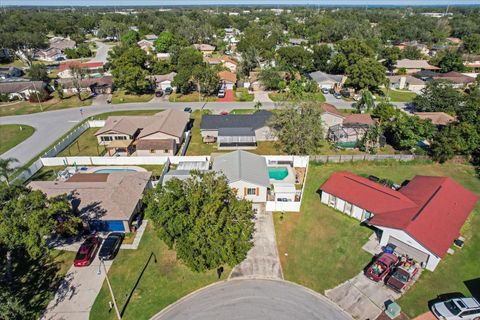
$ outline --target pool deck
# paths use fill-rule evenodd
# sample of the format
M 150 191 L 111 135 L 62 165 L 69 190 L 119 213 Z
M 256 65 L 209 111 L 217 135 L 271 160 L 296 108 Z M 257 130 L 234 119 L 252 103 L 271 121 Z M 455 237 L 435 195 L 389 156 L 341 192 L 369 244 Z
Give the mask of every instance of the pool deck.
M 123 169 L 134 170 L 138 172 L 146 172 L 147 170 L 141 167 L 135 166 L 96 166 L 94 167 L 82 166 L 78 168 L 82 168 L 86 167 L 88 169 L 86 170 L 79 170 L 78 173 L 95 173 L 96 171 L 108 169 Z

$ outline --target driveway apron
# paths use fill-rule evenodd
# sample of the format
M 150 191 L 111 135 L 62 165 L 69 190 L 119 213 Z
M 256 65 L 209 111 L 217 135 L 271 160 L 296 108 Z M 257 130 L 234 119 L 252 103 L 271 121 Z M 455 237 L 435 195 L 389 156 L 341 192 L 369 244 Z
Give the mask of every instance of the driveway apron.
M 266 212 L 264 205 L 254 205 L 254 207 L 257 211 L 255 222 L 254 247 L 249 251 L 245 260 L 234 268 L 230 275 L 230 279 L 238 278 L 261 279 L 283 279 L 283 275 L 282 272 L 276 244 L 275 233 L 272 214 L 271 212 Z

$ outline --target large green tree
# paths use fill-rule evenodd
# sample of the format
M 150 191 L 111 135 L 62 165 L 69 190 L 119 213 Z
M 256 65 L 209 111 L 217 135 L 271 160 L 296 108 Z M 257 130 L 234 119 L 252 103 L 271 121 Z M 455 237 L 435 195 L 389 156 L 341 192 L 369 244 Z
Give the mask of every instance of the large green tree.
M 253 245 L 252 236 L 254 229 L 253 219 L 254 213 L 250 202 L 237 199 L 236 194 L 229 188 L 227 178 L 214 172 L 202 173 L 192 171 L 192 177 L 184 181 L 173 179 L 167 182 L 164 187 L 160 185 L 148 195 L 146 214 L 151 219 L 160 238 L 171 248 L 175 247 L 178 258 L 184 262 L 191 270 L 199 272 L 214 269 L 226 264 L 232 267 L 244 260 L 249 250 Z
M 476 33 L 478 34 L 471 34 L 467 36 L 464 37 L 463 42 L 463 47 L 468 53 L 475 54 L 480 54 L 480 34 Z
M 265 68 L 260 71 L 259 75 L 259 79 L 262 84 L 265 88 L 267 90 L 279 90 L 280 86 L 280 82 L 283 80 L 278 71 L 274 68 Z
M 456 71 L 461 72 L 465 70 L 466 68 L 463 63 L 463 60 L 460 54 L 454 51 L 450 50 L 444 52 L 437 54 L 437 55 L 436 59 L 435 57 L 436 63 L 441 69 L 440 71 L 444 73 L 452 71 Z
M 385 126 L 385 136 L 387 139 L 388 143 L 398 150 L 408 150 L 414 148 L 416 148 L 420 141 L 430 140 L 436 132 L 435 126 L 428 120 L 423 120 L 416 116 L 406 115 L 408 114 L 400 113 Z
M 326 71 L 328 71 L 328 64 L 332 56 L 332 49 L 327 45 L 323 44 L 321 45 L 317 45 L 313 47 L 312 60 L 313 58 L 313 66 L 315 70 Z
M 347 78 L 346 83 L 347 86 L 351 86 L 358 90 L 365 89 L 372 91 L 376 91 L 382 85 L 386 85 L 387 79 L 385 75 L 386 69 L 383 65 L 374 59 L 369 59 L 365 58 L 359 60 L 354 64 L 350 66 L 346 69 Z
M 151 90 L 151 84 L 146 78 L 149 72 L 147 67 L 149 59 L 145 51 L 136 46 L 133 46 L 123 51 L 119 57 L 114 59 L 111 64 L 112 66 L 112 74 L 114 78 L 115 84 L 119 87 L 124 89 L 131 93 L 141 93 Z
M 48 77 L 47 67 L 42 63 L 36 63 L 38 64 L 34 64 L 29 68 L 28 72 L 28 76 L 33 80 L 42 81 L 49 81 L 49 75 Z
M 289 105 L 284 108 L 278 109 L 273 115 L 269 125 L 273 128 L 278 139 L 278 145 L 283 151 L 289 154 L 301 155 L 316 154 L 323 144 L 323 129 L 321 119 L 322 111 L 318 104 L 312 103 L 301 103 L 297 106 Z
M 452 86 L 449 82 L 438 80 L 427 82 L 426 88 L 422 89 L 421 94 L 416 96 L 413 102 L 418 111 L 427 112 L 441 112 L 454 113 L 461 109 L 462 94 Z
M 307 71 L 311 71 L 312 67 L 312 57 L 310 52 L 299 46 L 294 46 L 292 47 L 285 47 L 281 48 L 277 51 L 278 59 L 279 63 L 283 70 L 291 70 L 304 72 Z
M 155 49 L 159 52 L 169 52 L 170 48 L 175 44 L 175 41 L 174 34 L 168 31 L 166 31 L 161 33 L 155 41 L 154 43 Z

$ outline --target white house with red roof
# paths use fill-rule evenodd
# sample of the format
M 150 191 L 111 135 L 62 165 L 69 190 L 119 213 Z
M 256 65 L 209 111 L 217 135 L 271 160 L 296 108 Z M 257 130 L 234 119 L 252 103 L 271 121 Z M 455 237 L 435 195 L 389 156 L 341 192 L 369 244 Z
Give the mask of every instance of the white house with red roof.
M 89 62 L 81 63 L 77 61 L 70 61 L 72 62 L 67 62 L 59 64 L 59 70 L 58 74 L 59 78 L 72 78 L 73 76 L 71 71 L 71 67 L 77 67 L 84 70 L 87 75 L 92 76 L 99 76 L 104 73 L 103 66 L 104 66 L 103 62 Z
M 393 244 L 397 252 L 407 255 L 424 264 L 426 269 L 433 271 L 439 262 L 445 255 L 455 239 L 460 235 L 460 230 L 478 200 L 478 196 L 448 177 L 416 176 L 407 184 L 396 191 L 367 179 L 348 172 L 336 172 L 320 187 L 321 193 L 321 202 L 378 229 L 381 234 L 380 245 Z

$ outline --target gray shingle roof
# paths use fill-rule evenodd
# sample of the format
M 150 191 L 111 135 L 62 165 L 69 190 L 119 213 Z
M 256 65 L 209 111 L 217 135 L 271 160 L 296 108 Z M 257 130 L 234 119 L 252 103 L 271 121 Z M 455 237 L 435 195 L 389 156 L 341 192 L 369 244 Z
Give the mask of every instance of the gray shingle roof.
M 220 128 L 251 128 L 254 130 L 261 128 L 265 126 L 272 115 L 269 111 L 262 110 L 250 115 L 203 115 L 200 126 L 201 130 L 217 130 Z
M 317 71 L 309 74 L 310 78 L 316 82 L 321 83 L 319 82 L 329 81 L 341 83 L 343 77 L 342 75 L 338 75 L 328 74 L 324 72 L 318 71 Z
M 255 134 L 252 128 L 219 128 L 218 131 L 218 135 L 219 137 L 224 136 L 255 136 Z
M 241 150 L 238 150 L 227 154 L 216 157 L 213 162 L 213 170 L 225 174 L 230 183 L 238 181 L 245 181 L 257 185 L 267 187 L 270 185 L 267 167 L 265 159 L 261 156 L 257 155 Z

